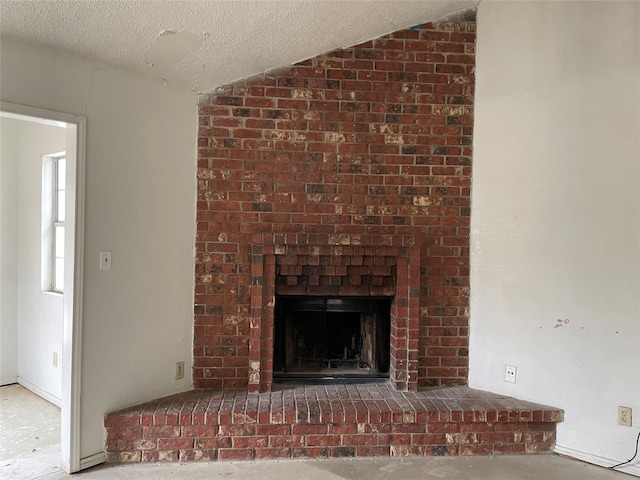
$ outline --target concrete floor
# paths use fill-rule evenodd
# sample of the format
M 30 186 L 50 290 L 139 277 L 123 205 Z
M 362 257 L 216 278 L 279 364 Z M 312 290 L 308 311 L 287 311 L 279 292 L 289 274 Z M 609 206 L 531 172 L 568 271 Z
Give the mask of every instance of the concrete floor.
M 358 479 L 379 480 L 392 478 L 406 480 L 433 480 L 445 478 L 451 480 L 619 480 L 634 478 L 623 474 L 555 455 L 480 457 L 407 457 L 264 461 L 256 462 L 235 462 L 102 465 L 73 476 L 65 474 L 60 468 L 60 416 L 59 409 L 19 386 L 0 387 L 0 478 L 16 480 L 67 480 L 71 479 L 90 480 L 146 479 L 163 480 L 200 479 L 287 480 L 354 480 Z
M 627 475 L 554 455 L 535 456 L 463 457 L 440 458 L 410 457 L 304 460 L 199 463 L 181 464 L 148 464 L 99 466 L 77 476 L 82 480 L 111 480 L 141 478 L 158 480 L 203 479 L 283 480 L 287 479 L 304 480 L 354 480 L 358 479 L 377 480 L 387 479 L 418 480 L 435 480 L 439 479 L 458 480 L 620 480 L 633 478 Z M 50 474 L 38 480 L 59 480 L 77 478 L 63 474 Z
M 54 472 L 60 472 L 60 409 L 52 404 L 17 384 L 0 387 L 0 479 L 33 479 Z

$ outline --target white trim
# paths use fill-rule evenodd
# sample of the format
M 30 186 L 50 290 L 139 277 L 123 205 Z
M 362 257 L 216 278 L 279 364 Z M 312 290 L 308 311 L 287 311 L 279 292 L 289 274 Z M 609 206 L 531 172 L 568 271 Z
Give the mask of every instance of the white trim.
M 67 175 L 75 173 L 74 182 L 68 182 L 67 208 L 74 208 L 74 215 L 68 216 L 67 223 L 69 241 L 65 244 L 65 256 L 69 261 L 65 270 L 64 318 L 62 364 L 61 438 L 62 468 L 70 474 L 82 469 L 80 428 L 81 416 L 81 379 L 84 267 L 85 184 L 86 144 L 86 117 L 5 102 L 0 102 L 0 115 L 10 118 L 16 118 L 67 127 Z
M 104 452 L 100 452 L 90 456 L 82 458 L 80 462 L 80 471 L 100 464 L 106 462 L 106 456 Z
M 61 297 L 64 295 L 63 292 L 54 291 L 50 290 L 44 290 L 40 292 L 43 294 L 50 295 L 56 297 Z
M 0 379 L 0 387 L 18 383 L 18 377 L 16 376 L 12 376 L 14 377 L 9 377 L 2 379 Z
M 42 398 L 51 403 L 61 409 L 61 399 L 53 395 L 34 384 L 27 380 L 22 377 L 18 376 L 18 382 L 21 386 Z
M 0 112 L 0 117 L 24 121 L 33 121 L 34 117 L 38 119 L 38 123 L 50 126 L 66 128 L 68 122 L 62 121 L 58 121 L 47 118 L 42 118 L 37 112 L 42 110 L 37 108 L 11 104 L 7 102 L 2 102 L 3 107 Z M 21 114 L 15 111 L 10 111 L 9 107 L 5 109 L 5 105 L 20 107 Z M 31 112 L 33 113 L 26 113 Z
M 65 273 L 65 292 L 73 292 L 73 295 L 65 295 L 65 311 L 70 313 L 65 315 L 65 325 L 69 328 L 64 338 L 70 345 L 67 362 L 68 367 L 63 372 L 63 392 L 69 395 L 68 401 L 70 406 L 68 422 L 69 439 L 68 437 L 70 466 L 69 473 L 73 473 L 81 470 L 81 434 L 80 427 L 82 338 L 84 285 L 85 174 L 86 119 L 82 117 L 77 117 L 75 137 L 76 141 L 76 152 L 67 151 L 67 171 L 75 171 L 75 191 L 71 192 L 71 184 L 67 185 L 67 203 L 75 205 L 74 225 L 67 219 L 68 235 L 74 239 L 74 249 L 70 252 L 64 252 L 68 261 Z M 71 165 L 70 160 L 75 155 L 75 168 Z
M 625 461 L 626 460 L 615 460 L 570 448 L 556 445 L 554 451 L 555 453 L 571 457 L 588 463 L 607 468 L 611 467 Z M 618 467 L 614 471 L 620 472 L 635 476 L 640 477 L 640 464 L 636 459 L 635 463 Z

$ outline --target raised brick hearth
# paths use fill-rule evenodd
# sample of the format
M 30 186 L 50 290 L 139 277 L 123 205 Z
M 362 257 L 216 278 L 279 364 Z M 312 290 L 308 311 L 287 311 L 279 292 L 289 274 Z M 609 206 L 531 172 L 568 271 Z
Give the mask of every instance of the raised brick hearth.
M 556 424 L 564 418 L 561 410 L 462 387 L 457 387 L 417 392 L 399 392 L 387 385 L 330 385 L 300 387 L 258 394 L 245 391 L 198 390 L 170 397 L 109 414 L 105 418 L 108 460 L 116 462 L 218 460 L 344 456 L 471 455 L 548 453 L 554 447 Z

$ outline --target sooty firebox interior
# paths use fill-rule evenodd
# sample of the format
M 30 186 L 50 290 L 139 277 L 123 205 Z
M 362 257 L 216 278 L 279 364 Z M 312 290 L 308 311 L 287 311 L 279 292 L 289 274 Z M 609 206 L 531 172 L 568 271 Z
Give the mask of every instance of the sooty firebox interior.
M 389 373 L 390 325 L 390 313 L 391 297 L 309 297 L 277 296 L 275 309 L 274 381 L 292 379 L 313 380 L 318 378 L 355 379 L 387 378 Z

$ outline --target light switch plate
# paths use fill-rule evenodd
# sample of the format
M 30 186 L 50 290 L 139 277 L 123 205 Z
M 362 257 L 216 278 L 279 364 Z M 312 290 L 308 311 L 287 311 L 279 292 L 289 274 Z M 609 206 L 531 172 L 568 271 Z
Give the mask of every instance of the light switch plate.
M 112 266 L 112 252 L 110 251 L 101 251 L 100 254 L 100 270 L 111 270 Z

